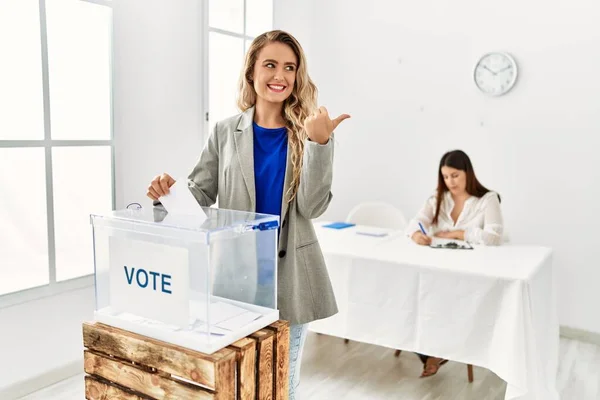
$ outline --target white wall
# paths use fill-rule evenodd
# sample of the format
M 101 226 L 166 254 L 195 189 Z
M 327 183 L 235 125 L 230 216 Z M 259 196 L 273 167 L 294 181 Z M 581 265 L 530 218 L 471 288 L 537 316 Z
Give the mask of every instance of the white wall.
M 595 211 L 600 171 L 592 162 L 598 145 L 600 72 L 600 32 L 594 23 L 600 18 L 600 5 L 592 0 L 574 0 L 568 3 L 507 1 L 485 5 L 475 0 L 413 2 L 372 0 L 362 7 L 340 0 L 275 0 L 275 27 L 289 30 L 300 40 L 308 54 L 310 71 L 320 88 L 320 100 L 333 114 L 349 112 L 354 118 L 344 122 L 337 139 L 333 203 L 325 218 L 342 219 L 358 201 L 376 199 L 391 201 L 411 216 L 435 186 L 436 165 L 443 151 L 461 147 L 471 155 L 481 181 L 502 194 L 506 221 L 513 241 L 553 246 L 560 290 L 560 324 L 600 333 L 600 318 L 597 314 L 600 247 L 594 242 L 600 219 Z M 156 174 L 167 170 L 177 176 L 188 173 L 203 146 L 203 119 L 201 59 L 202 38 L 200 1 L 119 0 L 114 7 L 114 126 L 116 146 L 117 208 L 134 201 L 150 204 L 145 195 L 147 183 Z M 0 356 L 10 362 L 0 365 L 0 390 L 81 360 L 82 351 L 81 323 L 93 316 L 93 289 L 87 288 L 0 310 Z M 519 63 L 521 76 L 514 91 L 504 97 L 490 99 L 477 92 L 470 76 L 478 55 L 496 49 L 512 52 Z
M 117 208 L 121 208 L 132 202 L 138 202 L 145 206 L 152 206 L 146 195 L 146 188 L 154 176 L 166 171 L 176 178 L 189 173 L 195 164 L 203 146 L 203 137 L 202 40 L 202 0 L 179 0 L 175 2 L 156 0 L 119 0 L 114 3 L 113 23 L 114 27 L 113 93 Z
M 471 157 L 481 183 L 501 193 L 506 225 L 513 242 L 547 245 L 555 249 L 554 263 L 559 287 L 559 315 L 561 325 L 600 333 L 600 292 L 596 289 L 600 281 L 597 204 L 600 197 L 600 169 L 593 161 L 600 146 L 600 73 L 600 31 L 596 22 L 600 19 L 600 3 L 593 0 L 574 0 L 569 2 L 508 0 L 494 3 L 472 0 L 442 1 L 371 0 L 367 3 L 342 0 L 316 1 L 275 0 L 275 26 L 298 36 L 308 53 L 309 70 L 320 90 L 320 104 L 327 106 L 332 114 L 351 113 L 353 118 L 344 122 L 338 132 L 335 157 L 334 198 L 325 218 L 342 220 L 359 201 L 377 199 L 394 203 L 411 218 L 435 187 L 437 165 L 442 154 L 449 149 L 463 148 Z M 521 69 L 516 87 L 506 96 L 491 99 L 478 92 L 472 80 L 472 70 L 480 54 L 497 50 L 513 53 Z
M 94 307 L 94 287 L 89 287 L 6 308 L 0 309 L 0 377 L 0 399 L 11 399 L 19 390 L 21 395 L 36 389 L 30 381 L 34 380 L 43 386 L 66 377 L 60 374 L 72 375 L 83 371 L 83 347 L 82 322 L 92 319 Z M 79 367 L 73 367 L 76 363 L 80 363 Z M 5 392 L 10 389 L 11 396 Z M 27 385 L 21 385 L 21 381 Z

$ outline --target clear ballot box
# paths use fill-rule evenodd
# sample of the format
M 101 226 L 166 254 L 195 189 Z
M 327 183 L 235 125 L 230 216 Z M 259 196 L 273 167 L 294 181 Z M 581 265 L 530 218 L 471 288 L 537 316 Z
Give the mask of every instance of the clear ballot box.
M 198 216 L 169 214 L 162 207 L 134 210 L 119 210 L 103 215 L 91 215 L 94 245 L 96 305 L 94 320 L 153 338 L 210 354 L 278 320 L 277 299 L 277 247 L 279 220 L 277 216 L 211 208 L 202 208 L 208 217 L 204 220 Z

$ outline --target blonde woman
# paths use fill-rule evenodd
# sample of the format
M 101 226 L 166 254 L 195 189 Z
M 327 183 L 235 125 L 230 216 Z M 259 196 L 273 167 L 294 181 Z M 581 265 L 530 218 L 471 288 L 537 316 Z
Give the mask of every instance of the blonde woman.
M 332 168 L 334 143 L 332 137 L 333 131 L 345 119 L 351 117 L 345 113 L 332 120 L 324 106 L 317 108 L 317 89 L 308 74 L 305 56 L 299 42 L 288 33 L 278 30 L 265 33 L 254 39 L 247 54 L 240 80 L 238 105 L 242 113 L 216 123 L 197 164 L 190 175 L 188 186 L 201 206 L 211 206 L 218 199 L 220 208 L 240 210 L 279 215 L 281 223 L 278 245 L 278 307 L 282 318 L 290 322 L 290 399 L 294 399 L 300 376 L 300 363 L 309 322 L 337 314 L 337 306 L 323 257 L 311 220 L 321 215 L 327 208 L 331 200 Z M 176 181 L 166 173 L 154 178 L 149 187 L 147 195 L 155 200 L 169 192 L 169 188 Z

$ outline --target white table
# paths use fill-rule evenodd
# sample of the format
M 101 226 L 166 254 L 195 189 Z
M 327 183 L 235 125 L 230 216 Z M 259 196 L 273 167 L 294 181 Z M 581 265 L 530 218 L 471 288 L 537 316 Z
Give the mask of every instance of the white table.
M 326 222 L 315 222 L 315 227 L 327 264 L 340 312 L 331 318 L 311 323 L 312 331 L 391 348 L 418 352 L 487 368 L 507 382 L 506 400 L 554 400 L 559 398 L 556 386 L 559 334 L 552 266 L 552 250 L 543 247 L 507 245 L 498 247 L 477 247 L 473 250 L 435 249 L 417 245 L 397 231 L 383 237 L 374 237 L 357 234 L 366 228 L 358 226 L 339 230 L 322 227 Z

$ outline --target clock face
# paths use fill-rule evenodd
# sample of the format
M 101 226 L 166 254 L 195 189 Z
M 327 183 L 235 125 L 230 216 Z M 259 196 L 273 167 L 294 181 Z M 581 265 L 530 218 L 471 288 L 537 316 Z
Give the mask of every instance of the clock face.
M 507 93 L 515 84 L 517 76 L 517 66 L 513 58 L 509 55 L 505 53 L 488 53 L 481 58 L 475 67 L 474 74 L 474 79 L 477 86 L 481 91 L 487 94 L 497 96 Z

